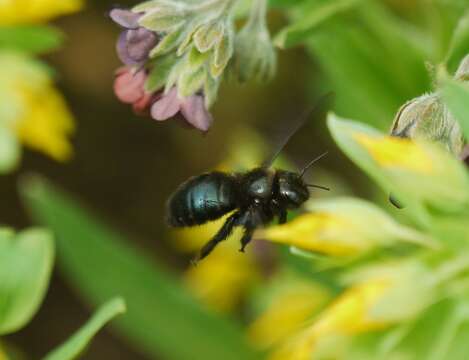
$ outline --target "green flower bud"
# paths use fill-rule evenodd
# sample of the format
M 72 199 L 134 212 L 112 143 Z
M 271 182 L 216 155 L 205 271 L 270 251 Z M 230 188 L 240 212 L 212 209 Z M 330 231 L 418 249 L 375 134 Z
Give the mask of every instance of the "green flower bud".
M 234 69 L 239 80 L 244 82 L 252 78 L 262 81 L 270 80 L 274 75 L 276 68 L 276 53 L 272 43 L 270 35 L 265 22 L 266 0 L 259 0 L 254 4 L 250 18 L 244 27 L 239 33 L 236 38 Z
M 452 153 L 456 155 L 460 154 L 464 144 L 462 132 L 458 122 L 451 114 L 443 103 L 438 93 L 430 93 L 411 100 L 402 106 L 398 112 L 394 120 L 391 131 L 391 135 L 398 137 L 424 140 L 441 143 Z

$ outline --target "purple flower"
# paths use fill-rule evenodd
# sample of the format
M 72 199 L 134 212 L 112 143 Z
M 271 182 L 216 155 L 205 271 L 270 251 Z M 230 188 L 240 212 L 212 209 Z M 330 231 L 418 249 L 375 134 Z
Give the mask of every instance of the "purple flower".
M 134 13 L 130 10 L 115 8 L 109 14 L 112 20 L 121 26 L 125 29 L 120 36 L 117 42 L 116 48 L 118 56 L 123 63 L 127 65 L 143 65 L 148 59 L 150 51 L 155 47 L 160 39 L 157 33 L 151 31 L 139 25 L 138 21 L 143 14 L 141 13 Z
M 189 124 L 195 128 L 205 132 L 209 129 L 213 120 L 212 116 L 205 107 L 204 99 L 203 95 L 197 94 L 184 98 L 179 97 L 176 86 L 174 87 L 166 94 L 165 94 L 156 101 L 154 103 L 151 108 L 151 116 L 158 121 L 164 121 L 174 116 L 179 112 L 183 115 L 188 124 Z

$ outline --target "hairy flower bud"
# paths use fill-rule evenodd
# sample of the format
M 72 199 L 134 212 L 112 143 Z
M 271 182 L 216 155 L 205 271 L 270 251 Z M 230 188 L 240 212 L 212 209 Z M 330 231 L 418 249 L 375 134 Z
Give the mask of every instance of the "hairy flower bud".
M 276 67 L 276 53 L 273 46 L 268 29 L 265 23 L 266 0 L 258 0 L 253 7 L 250 19 L 244 27 L 239 33 L 236 38 L 234 69 L 239 80 L 244 82 L 253 78 L 262 81 L 270 80 L 274 75 Z
M 451 114 L 443 103 L 438 93 L 433 93 L 418 97 L 408 102 L 401 107 L 394 120 L 391 131 L 391 136 L 406 138 L 427 140 L 440 143 L 446 147 L 453 154 L 458 155 L 461 153 L 464 142 L 462 132 L 458 122 Z

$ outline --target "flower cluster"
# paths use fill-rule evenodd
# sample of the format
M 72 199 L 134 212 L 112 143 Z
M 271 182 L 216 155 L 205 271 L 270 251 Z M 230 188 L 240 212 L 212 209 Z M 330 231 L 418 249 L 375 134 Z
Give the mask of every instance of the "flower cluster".
M 125 66 L 116 72 L 115 93 L 122 102 L 131 104 L 138 114 L 148 114 L 157 121 L 163 121 L 171 118 L 180 113 L 188 125 L 205 132 L 210 128 L 213 120 L 209 109 L 216 100 L 218 89 L 224 73 L 234 74 L 241 82 L 254 78 L 266 80 L 272 77 L 275 71 L 276 57 L 266 24 L 266 0 L 254 0 L 248 20 L 237 35 L 233 19 L 237 10 L 238 0 L 207 0 L 196 3 L 188 1 L 171 1 L 156 0 L 142 3 L 129 10 L 117 8 L 110 12 L 110 18 L 124 29 L 117 42 L 117 54 Z

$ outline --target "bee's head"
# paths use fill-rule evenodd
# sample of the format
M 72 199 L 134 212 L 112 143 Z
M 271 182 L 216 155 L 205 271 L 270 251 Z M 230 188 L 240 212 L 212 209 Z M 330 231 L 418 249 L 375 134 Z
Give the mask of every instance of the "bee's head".
M 280 202 L 288 208 L 292 209 L 300 207 L 305 201 L 309 199 L 310 195 L 309 191 L 307 186 L 301 178 L 300 174 L 294 172 L 284 171 L 278 171 L 277 175 L 278 181 L 278 191 L 277 195 Z

